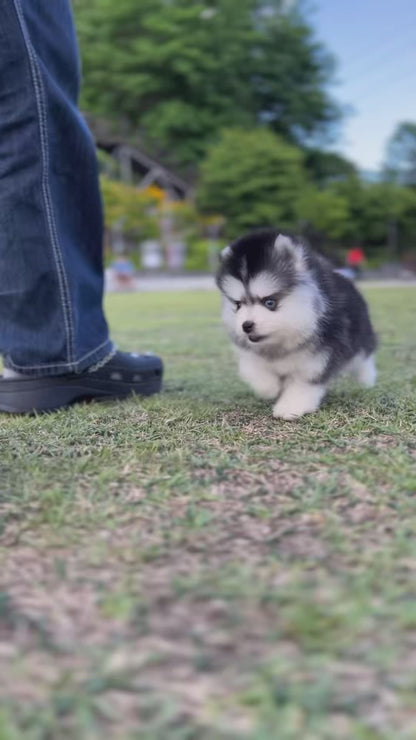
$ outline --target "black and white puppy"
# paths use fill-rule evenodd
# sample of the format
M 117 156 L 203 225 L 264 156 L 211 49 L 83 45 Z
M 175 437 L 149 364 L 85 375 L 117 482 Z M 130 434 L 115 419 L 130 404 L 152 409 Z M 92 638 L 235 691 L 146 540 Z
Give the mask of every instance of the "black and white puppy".
M 273 415 L 283 419 L 293 419 L 317 410 L 331 380 L 340 373 L 348 371 L 364 386 L 372 386 L 376 378 L 374 358 L 376 339 L 370 320 L 366 303 L 351 281 L 336 272 L 327 260 L 314 252 L 300 239 L 271 230 L 263 230 L 244 236 L 223 250 L 216 281 L 223 298 L 223 321 L 238 353 L 240 377 L 248 383 L 259 397 L 274 400 Z

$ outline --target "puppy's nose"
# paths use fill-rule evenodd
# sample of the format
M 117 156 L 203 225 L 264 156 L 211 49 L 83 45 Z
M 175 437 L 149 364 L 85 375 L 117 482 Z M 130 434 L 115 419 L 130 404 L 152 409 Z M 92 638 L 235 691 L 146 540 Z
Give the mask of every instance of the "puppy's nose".
M 244 332 L 248 334 L 253 330 L 254 326 L 254 322 L 252 321 L 246 321 L 242 324 L 242 328 Z

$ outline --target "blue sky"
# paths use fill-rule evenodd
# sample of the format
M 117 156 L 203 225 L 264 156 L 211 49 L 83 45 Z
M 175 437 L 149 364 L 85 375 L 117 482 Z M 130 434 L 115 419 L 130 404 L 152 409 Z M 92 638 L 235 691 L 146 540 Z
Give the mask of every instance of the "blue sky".
M 382 162 L 386 143 L 397 123 L 406 120 L 416 121 L 416 0 L 322 0 L 313 0 L 310 15 L 317 36 L 338 59 L 337 79 L 338 83 L 332 90 L 339 101 L 352 107 L 352 112 L 346 119 L 336 149 L 365 169 L 377 169 Z

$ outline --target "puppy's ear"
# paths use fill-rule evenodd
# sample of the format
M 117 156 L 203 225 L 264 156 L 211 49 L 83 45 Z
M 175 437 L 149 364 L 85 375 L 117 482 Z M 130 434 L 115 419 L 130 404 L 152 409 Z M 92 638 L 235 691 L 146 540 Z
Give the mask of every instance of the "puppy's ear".
M 222 262 L 230 256 L 232 252 L 231 247 L 232 246 L 228 245 L 220 252 L 220 261 Z
M 283 234 L 279 234 L 276 239 L 274 246 L 275 249 L 282 258 L 289 259 L 293 261 L 296 269 L 300 270 L 305 268 L 304 253 L 301 245 L 294 241 L 290 236 Z

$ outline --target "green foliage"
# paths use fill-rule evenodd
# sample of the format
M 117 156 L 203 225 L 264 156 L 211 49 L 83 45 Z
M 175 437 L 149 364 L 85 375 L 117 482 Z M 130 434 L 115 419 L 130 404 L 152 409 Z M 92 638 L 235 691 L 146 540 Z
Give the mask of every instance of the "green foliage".
M 261 43 L 256 42 L 254 50 L 249 50 L 253 57 L 253 85 L 257 117 L 268 122 L 276 132 L 301 144 L 315 134 L 322 136 L 340 116 L 340 111 L 327 93 L 327 84 L 331 79 L 335 64 L 334 60 L 321 44 L 316 41 L 311 28 L 300 12 L 300 2 L 297 11 L 289 15 L 276 12 L 270 15 L 266 12 L 260 21 L 256 18 L 262 36 Z M 261 10 L 273 6 L 282 6 L 281 2 L 263 2 L 253 3 Z
M 105 225 L 107 229 L 117 226 L 126 234 L 143 238 L 157 236 L 159 232 L 158 223 L 154 213 L 158 202 L 148 191 L 139 191 L 134 187 L 109 179 L 105 176 L 101 176 L 101 186 L 104 208 Z
M 402 189 L 402 206 L 401 217 L 399 223 L 399 246 L 401 251 L 406 252 L 413 253 L 412 263 L 414 263 L 416 252 L 416 192 L 412 189 Z
M 293 227 L 297 221 L 297 201 L 300 190 L 304 185 L 304 174 L 302 168 L 302 153 L 265 128 L 248 131 L 234 129 L 224 131 L 220 140 L 210 151 L 201 171 L 201 179 L 197 199 L 202 211 L 222 213 L 227 221 L 226 232 L 232 237 L 252 228 L 278 224 L 282 227 Z
M 96 156 L 97 154 L 97 161 L 99 173 L 111 179 L 116 180 L 120 180 L 120 166 L 118 161 L 115 157 L 100 149 L 97 149 Z
M 146 151 L 159 153 L 165 161 L 194 165 L 204 159 L 198 191 L 198 205 L 203 212 L 225 216 L 227 238 L 251 228 L 268 225 L 297 229 L 312 229 L 328 241 L 344 245 L 360 241 L 371 259 L 379 254 L 416 252 L 416 123 L 402 122 L 388 144 L 384 183 L 362 183 L 355 166 L 339 154 L 310 147 L 313 140 L 329 130 L 339 113 L 326 90 L 334 68 L 332 59 L 314 37 L 298 3 L 290 13 L 284 0 L 145 0 L 74 0 L 83 60 L 84 80 L 83 105 L 86 110 L 126 122 L 133 133 L 139 131 Z M 117 166 L 103 154 L 101 164 L 107 227 L 119 224 L 127 235 L 146 238 L 159 235 L 162 202 L 105 178 L 117 178 Z M 196 246 L 203 231 L 199 214 L 190 203 L 171 208 L 172 230 L 191 244 L 188 260 L 191 269 L 201 269 L 208 262 L 202 246 Z M 308 149 L 299 150 L 307 141 Z
M 390 183 L 364 184 L 356 177 L 319 189 L 308 181 L 302 166 L 302 153 L 264 128 L 250 132 L 235 130 L 225 131 L 219 143 L 212 148 L 202 168 L 201 180 L 197 195 L 200 212 L 192 202 L 170 202 L 163 199 L 163 193 L 154 188 L 141 191 L 103 175 L 101 179 L 106 229 L 116 227 L 133 239 L 159 238 L 161 218 L 170 218 L 172 233 L 188 243 L 186 268 L 195 271 L 211 269 L 209 240 L 200 239 L 210 224 L 200 213 L 222 213 L 226 219 L 225 236 L 232 238 L 250 229 L 269 225 L 316 232 L 326 241 L 346 246 L 358 240 L 372 259 L 381 253 L 386 257 L 416 252 L 416 191 Z
M 349 204 L 347 198 L 335 192 L 331 189 L 322 190 L 318 190 L 311 186 L 308 186 L 302 191 L 298 201 L 298 212 L 301 222 L 311 227 L 316 231 L 324 235 L 331 240 L 339 240 L 344 238 L 348 232 L 349 210 Z
M 370 257 L 382 250 L 392 258 L 398 254 L 416 251 L 416 191 L 391 183 L 363 183 L 354 172 L 354 167 L 347 161 L 323 152 L 314 152 L 315 163 L 319 162 L 314 183 L 309 180 L 304 165 L 304 156 L 300 150 L 291 146 L 265 128 L 249 132 L 233 129 L 224 132 L 219 142 L 211 148 L 201 170 L 201 178 L 197 196 L 201 210 L 222 213 L 226 220 L 226 235 L 231 238 L 249 229 L 270 225 L 316 233 L 325 241 L 346 246 L 357 241 L 368 251 Z M 331 185 L 324 182 L 330 171 L 334 180 Z M 335 178 L 336 169 L 339 176 Z
M 130 123 L 133 131 L 139 128 L 147 143 L 177 162 L 186 163 L 198 161 L 222 128 L 236 126 L 251 127 L 264 120 L 279 133 L 292 140 L 302 140 L 307 136 L 321 133 L 338 117 L 338 110 L 325 90 L 332 74 L 332 61 L 321 45 L 314 39 L 311 28 L 299 13 L 285 14 L 283 0 L 218 0 L 214 3 L 203 0 L 140 0 L 90 0 L 74 4 L 83 60 L 84 81 L 83 102 L 85 109 L 111 118 L 118 117 Z
M 189 201 L 170 201 L 163 191 L 155 187 L 150 187 L 142 190 L 115 180 L 110 179 L 105 175 L 101 176 L 101 187 L 103 199 L 105 225 L 108 230 L 115 228 L 125 236 L 136 241 L 151 238 L 162 240 L 162 221 L 169 221 L 169 231 L 172 239 L 184 240 L 189 246 L 188 251 L 187 270 L 209 270 L 211 266 L 210 259 L 211 253 L 208 241 L 197 241 L 206 226 L 194 204 Z M 138 270 L 141 266 L 141 259 L 139 253 L 129 250 L 129 258 L 135 265 Z M 112 252 L 106 254 L 106 265 L 112 261 Z
M 200 217 L 198 212 L 194 203 L 190 201 L 165 201 L 163 206 L 161 205 L 164 214 L 170 217 L 172 224 L 172 230 L 183 238 L 190 240 L 194 239 L 199 234 L 200 226 Z
M 188 247 L 185 265 L 185 269 L 191 271 L 207 271 L 211 268 L 212 245 L 212 241 L 205 239 L 191 241 Z
M 389 244 L 392 240 L 392 230 L 395 234 L 391 248 L 399 252 L 416 251 L 416 194 L 413 190 L 390 183 L 365 184 L 356 178 L 350 178 L 347 182 L 341 183 L 335 187 L 336 192 L 348 201 L 350 217 L 345 233 L 346 238 L 358 240 L 372 252 Z
M 322 151 L 318 149 L 307 149 L 305 153 L 305 167 L 312 181 L 317 185 L 321 187 L 338 181 L 343 181 L 347 179 L 358 175 L 357 169 L 354 164 L 337 153 Z
M 416 187 L 416 122 L 402 122 L 397 127 L 389 142 L 387 149 L 387 155 L 385 165 L 385 174 L 387 179 L 405 186 Z
M 383 184 L 371 184 L 363 187 L 361 193 L 361 211 L 359 224 L 362 237 L 367 244 L 372 245 L 379 245 L 387 242 L 389 225 L 401 217 L 403 204 L 402 200 L 403 194 L 400 188 L 394 186 Z
M 7 711 L 0 711 L 0 740 L 23 740 L 23 735 L 17 728 L 11 716 L 11 713 Z

